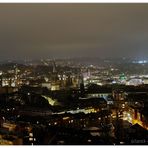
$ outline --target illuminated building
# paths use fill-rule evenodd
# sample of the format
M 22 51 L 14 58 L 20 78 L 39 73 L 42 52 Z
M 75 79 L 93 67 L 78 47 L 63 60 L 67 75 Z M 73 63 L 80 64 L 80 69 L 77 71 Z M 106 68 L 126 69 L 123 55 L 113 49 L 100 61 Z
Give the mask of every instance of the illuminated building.
M 59 90 L 60 90 L 60 83 L 58 82 L 52 82 L 51 85 L 51 89 L 52 91 Z
M 1 133 L 0 136 L 0 144 L 3 145 L 22 145 L 23 143 L 23 138 L 18 136 L 16 131 L 14 130 L 16 130 L 16 126 L 18 125 L 7 122 L 3 122 L 2 126 L 1 124 L 0 133 Z
M 3 82 L 2 76 L 2 72 L 0 72 L 0 86 L 2 87 L 3 86 L 2 82 Z
M 143 82 L 144 84 L 148 84 L 148 78 L 143 78 Z
M 119 77 L 120 82 L 123 84 L 127 83 L 126 82 L 126 78 L 127 79 L 124 73 L 122 73 Z
M 143 84 L 143 80 L 139 78 L 133 78 L 135 79 L 131 79 L 125 84 L 128 85 L 132 85 L 137 86 Z
M 77 88 L 78 87 L 79 79 L 75 76 L 73 76 L 72 79 L 72 84 L 74 88 Z
M 1 87 L 0 90 L 0 94 L 3 94 L 17 92 L 18 90 L 18 88 L 16 87 Z
M 41 87 L 45 87 L 49 89 L 50 91 L 51 89 L 51 85 L 52 87 L 51 82 L 47 82 L 45 83 L 40 84 L 43 86 Z

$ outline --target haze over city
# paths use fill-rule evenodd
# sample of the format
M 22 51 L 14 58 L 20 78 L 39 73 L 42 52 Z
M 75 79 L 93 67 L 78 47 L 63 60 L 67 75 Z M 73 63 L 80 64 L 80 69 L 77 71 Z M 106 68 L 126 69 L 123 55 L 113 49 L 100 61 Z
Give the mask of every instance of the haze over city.
M 0 53 L 1 51 L 0 59 L 2 60 L 13 59 L 17 60 L 25 58 L 41 58 L 58 57 L 56 58 L 75 57 L 112 57 L 114 58 L 119 57 L 126 57 L 147 58 L 148 50 L 148 28 L 147 30 L 148 22 L 148 4 L 107 4 L 109 3 L 103 4 L 99 3 L 93 4 L 85 4 L 87 3 L 79 4 L 51 4 L 53 3 L 45 4 L 39 4 L 0 4 Z

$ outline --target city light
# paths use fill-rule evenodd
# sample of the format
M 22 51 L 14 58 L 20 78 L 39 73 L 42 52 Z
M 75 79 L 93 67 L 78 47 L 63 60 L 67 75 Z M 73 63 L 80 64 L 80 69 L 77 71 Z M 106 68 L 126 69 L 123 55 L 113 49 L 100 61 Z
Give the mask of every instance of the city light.
M 148 4 L 113 4 L 104 3 L 82 4 L 65 3 L 47 4 L 25 4 L 0 4 L 0 82 L 0 145 L 148 145 L 148 53 L 147 49 L 148 45 L 147 39 L 148 33 Z

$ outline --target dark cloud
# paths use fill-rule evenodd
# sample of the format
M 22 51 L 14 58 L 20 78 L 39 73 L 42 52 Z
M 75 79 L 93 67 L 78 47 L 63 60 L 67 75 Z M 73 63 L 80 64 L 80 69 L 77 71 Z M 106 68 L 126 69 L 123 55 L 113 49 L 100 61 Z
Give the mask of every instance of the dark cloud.
M 115 57 L 120 57 L 124 56 L 129 57 L 145 57 L 148 53 L 148 4 L 87 4 L 2 4 L 1 2 L 0 7 L 0 59 L 18 59 L 26 57 L 38 58 L 43 57 L 71 57 L 82 56 Z

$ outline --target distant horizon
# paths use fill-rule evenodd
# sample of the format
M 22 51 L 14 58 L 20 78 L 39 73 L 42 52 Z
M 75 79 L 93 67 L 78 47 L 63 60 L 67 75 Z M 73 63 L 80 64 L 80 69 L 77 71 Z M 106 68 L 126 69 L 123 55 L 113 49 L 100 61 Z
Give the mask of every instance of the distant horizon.
M 148 58 L 144 58 L 132 57 L 105 57 L 107 58 L 103 57 L 92 57 L 86 56 L 88 57 L 81 56 L 83 57 L 52 57 L 42 58 L 44 57 L 38 58 L 25 58 L 17 59 L 13 59 L 9 58 L 11 59 L 6 59 L 0 60 L 0 63 L 6 62 L 7 63 L 15 62 L 24 61 L 22 62 L 29 61 L 34 61 L 49 60 L 101 60 L 99 61 L 108 60 L 113 60 L 117 61 L 116 60 L 120 61 L 124 61 L 128 60 L 133 61 L 148 61 Z

